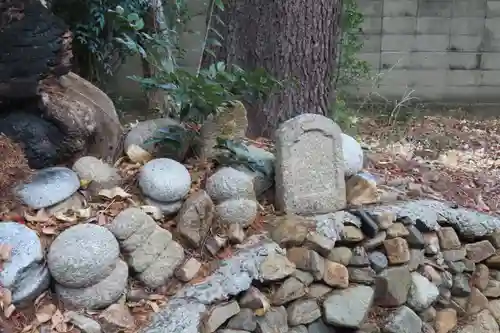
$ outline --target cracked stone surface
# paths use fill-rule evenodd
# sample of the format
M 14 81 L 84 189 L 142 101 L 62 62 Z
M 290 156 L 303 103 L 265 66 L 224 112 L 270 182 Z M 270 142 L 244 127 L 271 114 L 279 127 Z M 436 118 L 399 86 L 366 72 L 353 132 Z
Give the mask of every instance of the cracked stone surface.
M 483 213 L 463 208 L 452 208 L 450 204 L 433 200 L 415 200 L 373 207 L 366 210 L 375 215 L 379 215 L 384 212 L 391 212 L 397 215 L 397 218 L 408 217 L 415 222 L 418 221 L 423 224 L 430 230 L 439 230 L 440 227 L 439 222 L 446 222 L 453 226 L 462 236 L 469 237 L 481 237 L 493 232 L 500 227 L 500 219 Z
M 228 299 L 250 288 L 252 280 L 262 280 L 259 268 L 262 262 L 270 255 L 274 253 L 284 254 L 283 250 L 274 242 L 263 236 L 256 235 L 248 238 L 239 248 L 231 258 L 221 261 L 219 268 L 209 277 L 201 283 L 183 288 L 174 296 L 160 312 L 156 313 L 149 325 L 143 329 L 140 333 L 164 333 L 168 332 L 185 333 L 197 333 L 201 318 L 207 307 L 215 302 Z

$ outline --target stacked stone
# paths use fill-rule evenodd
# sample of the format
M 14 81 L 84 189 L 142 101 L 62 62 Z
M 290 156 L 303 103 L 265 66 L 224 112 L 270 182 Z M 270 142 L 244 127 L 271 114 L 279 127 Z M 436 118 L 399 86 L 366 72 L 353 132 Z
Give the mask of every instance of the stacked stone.
M 119 246 L 114 236 L 106 228 L 91 224 L 80 224 L 67 229 L 56 238 L 50 247 L 47 259 L 50 272 L 56 282 L 55 289 L 60 300 L 68 306 L 77 308 L 98 309 L 106 307 L 117 301 L 123 294 L 127 285 L 128 273 L 128 267 L 126 263 L 119 259 Z
M 189 192 L 191 185 L 191 176 L 185 166 L 174 160 L 166 158 L 160 158 L 149 161 L 142 167 L 139 176 L 139 185 L 145 197 L 145 202 L 149 205 L 155 206 L 160 208 L 164 214 L 169 215 L 175 214 L 180 210 L 185 198 Z
M 174 241 L 170 232 L 158 226 L 152 218 L 139 208 L 127 208 L 116 216 L 114 220 L 106 226 L 118 240 L 121 250 L 128 264 L 139 280 L 149 287 L 154 288 L 164 285 L 173 275 L 176 269 L 184 260 L 184 250 L 181 245 Z

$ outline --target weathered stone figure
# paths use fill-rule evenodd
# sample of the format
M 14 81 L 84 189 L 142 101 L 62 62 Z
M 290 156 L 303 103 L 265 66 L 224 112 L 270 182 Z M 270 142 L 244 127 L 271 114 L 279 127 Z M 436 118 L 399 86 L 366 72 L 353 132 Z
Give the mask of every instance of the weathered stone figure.
M 346 204 L 346 198 L 344 172 L 344 163 L 342 153 L 341 131 L 338 125 L 329 118 L 315 114 L 302 114 L 283 123 L 277 131 L 276 136 L 276 197 L 278 208 L 288 213 L 305 214 L 317 214 L 333 212 L 344 208 Z

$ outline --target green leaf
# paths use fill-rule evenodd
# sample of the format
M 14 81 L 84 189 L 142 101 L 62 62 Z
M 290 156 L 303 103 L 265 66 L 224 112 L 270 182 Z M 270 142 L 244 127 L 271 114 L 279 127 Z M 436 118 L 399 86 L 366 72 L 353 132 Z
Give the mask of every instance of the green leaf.
M 223 0 L 213 0 L 215 5 L 219 10 L 223 11 L 224 9 L 224 5 L 222 1 Z

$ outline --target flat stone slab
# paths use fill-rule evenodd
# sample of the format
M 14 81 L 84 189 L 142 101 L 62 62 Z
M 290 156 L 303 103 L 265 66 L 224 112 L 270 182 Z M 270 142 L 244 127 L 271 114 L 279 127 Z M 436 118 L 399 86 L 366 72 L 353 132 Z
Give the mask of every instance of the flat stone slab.
M 16 187 L 17 196 L 27 205 L 34 209 L 38 209 L 52 206 L 68 198 L 76 192 L 80 186 L 79 178 L 75 172 L 65 167 L 52 167 L 40 170 L 32 177 L 31 182 Z
M 155 314 L 150 324 L 140 331 L 143 333 L 164 333 L 168 332 L 185 333 L 198 333 L 198 327 L 203 314 L 212 303 L 229 299 L 243 291 L 249 289 L 253 280 L 263 280 L 259 269 L 263 261 L 270 255 L 274 253 L 284 254 L 282 249 L 275 243 L 263 236 L 256 235 L 248 238 L 239 248 L 231 258 L 221 261 L 218 269 L 209 277 L 201 283 L 183 288 L 173 297 L 161 311 Z
M 369 212 L 375 215 L 379 215 L 384 212 L 392 212 L 399 218 L 407 217 L 429 230 L 440 230 L 439 222 L 446 222 L 453 226 L 463 237 L 479 237 L 484 236 L 493 232 L 500 227 L 500 218 L 479 212 L 464 208 L 452 208 L 451 204 L 433 200 L 415 200 L 413 201 L 398 202 L 391 204 L 378 206 L 365 209 Z

